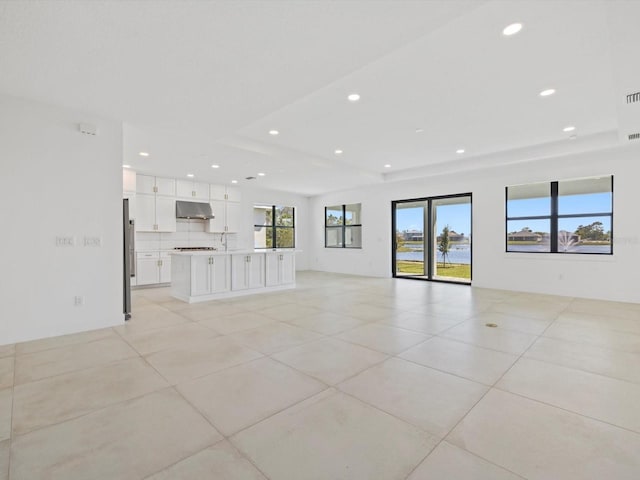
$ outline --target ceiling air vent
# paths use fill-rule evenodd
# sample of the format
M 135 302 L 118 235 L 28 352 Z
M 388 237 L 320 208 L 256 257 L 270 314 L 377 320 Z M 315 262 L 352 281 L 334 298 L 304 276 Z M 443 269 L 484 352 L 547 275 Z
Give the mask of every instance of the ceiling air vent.
M 640 140 L 640 133 L 633 133 L 628 135 L 628 139 L 631 141 L 632 140 Z
M 640 92 L 636 92 L 634 93 L 628 94 L 626 97 L 626 102 L 627 104 L 640 102 Z
M 247 179 L 245 180 L 254 180 L 257 178 L 253 176 L 249 176 L 245 178 Z

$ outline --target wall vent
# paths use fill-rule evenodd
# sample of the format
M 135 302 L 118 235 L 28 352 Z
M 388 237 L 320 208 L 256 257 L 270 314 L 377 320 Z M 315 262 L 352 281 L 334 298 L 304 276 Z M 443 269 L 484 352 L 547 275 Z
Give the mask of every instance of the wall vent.
M 628 139 L 629 141 L 634 140 L 640 140 L 640 133 L 633 133 L 628 135 Z
M 634 93 L 628 94 L 626 97 L 626 102 L 627 104 L 640 102 L 640 92 L 636 92 Z

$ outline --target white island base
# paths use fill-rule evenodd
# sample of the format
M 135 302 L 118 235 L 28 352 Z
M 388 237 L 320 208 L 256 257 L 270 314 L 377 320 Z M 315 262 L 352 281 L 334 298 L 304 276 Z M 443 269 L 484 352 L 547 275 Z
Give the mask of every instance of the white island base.
M 267 251 L 240 251 L 226 252 L 198 251 L 176 252 L 172 253 L 171 272 L 171 295 L 175 298 L 190 303 L 194 303 L 253 294 L 264 293 L 281 290 L 295 288 L 295 250 L 269 250 Z

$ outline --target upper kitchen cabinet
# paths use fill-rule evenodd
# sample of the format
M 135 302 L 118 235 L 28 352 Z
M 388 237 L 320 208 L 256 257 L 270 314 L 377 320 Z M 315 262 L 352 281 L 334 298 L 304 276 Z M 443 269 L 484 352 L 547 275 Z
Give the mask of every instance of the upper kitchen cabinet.
M 176 225 L 175 198 L 156 195 L 138 194 L 136 197 L 136 221 L 135 225 L 136 231 L 157 232 L 176 232 Z
M 241 207 L 240 203 L 241 197 L 239 189 L 222 185 L 213 185 L 210 186 L 210 202 L 215 218 L 209 221 L 207 227 L 206 231 L 214 233 L 221 232 L 235 233 L 239 231 L 241 226 Z
M 241 200 L 241 196 L 240 189 L 232 187 L 226 187 L 227 201 L 232 202 L 240 202 Z
M 136 180 L 136 231 L 157 232 L 176 232 L 175 202 L 175 188 L 176 184 L 175 180 L 166 178 L 143 175 L 137 175 Z
M 212 233 L 220 233 L 224 232 L 231 233 L 236 233 L 240 231 L 241 223 L 240 219 L 241 213 L 241 207 L 240 203 L 218 200 L 213 200 L 210 202 L 214 216 L 215 217 L 207 222 L 206 231 Z
M 218 200 L 222 201 L 226 200 L 226 187 L 223 185 L 216 185 L 212 184 L 209 186 L 210 194 L 210 200 Z
M 241 197 L 240 191 L 238 188 L 230 187 L 223 185 L 213 185 L 213 184 L 209 186 L 210 190 L 210 200 L 217 200 L 235 202 L 241 202 Z
M 181 199 L 207 202 L 209 199 L 209 184 L 183 180 L 177 180 L 176 184 L 177 192 L 177 197 Z
M 176 193 L 176 179 L 158 177 L 138 174 L 136 177 L 136 193 L 151 194 L 175 197 Z

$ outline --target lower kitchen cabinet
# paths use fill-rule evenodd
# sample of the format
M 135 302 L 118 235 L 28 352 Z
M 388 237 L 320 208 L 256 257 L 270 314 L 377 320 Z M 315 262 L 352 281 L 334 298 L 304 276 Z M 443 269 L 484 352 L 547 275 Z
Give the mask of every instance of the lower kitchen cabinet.
M 191 276 L 191 296 L 197 296 L 225 292 L 230 289 L 229 260 L 229 255 L 220 255 L 218 256 L 194 256 L 190 257 Z
M 171 295 L 175 298 L 192 303 L 295 288 L 295 252 L 252 251 L 210 252 L 194 251 L 196 252 L 172 252 Z
M 265 254 L 266 268 L 266 286 L 273 286 L 291 284 L 295 283 L 295 253 L 291 252 L 269 252 Z
M 239 290 L 259 288 L 265 286 L 265 256 L 261 253 L 250 253 L 248 254 L 232 254 L 231 257 L 232 270 L 231 279 L 232 290 Z
M 165 252 L 138 252 L 136 258 L 136 286 L 148 285 L 164 283 L 169 283 L 171 280 L 171 256 Z

